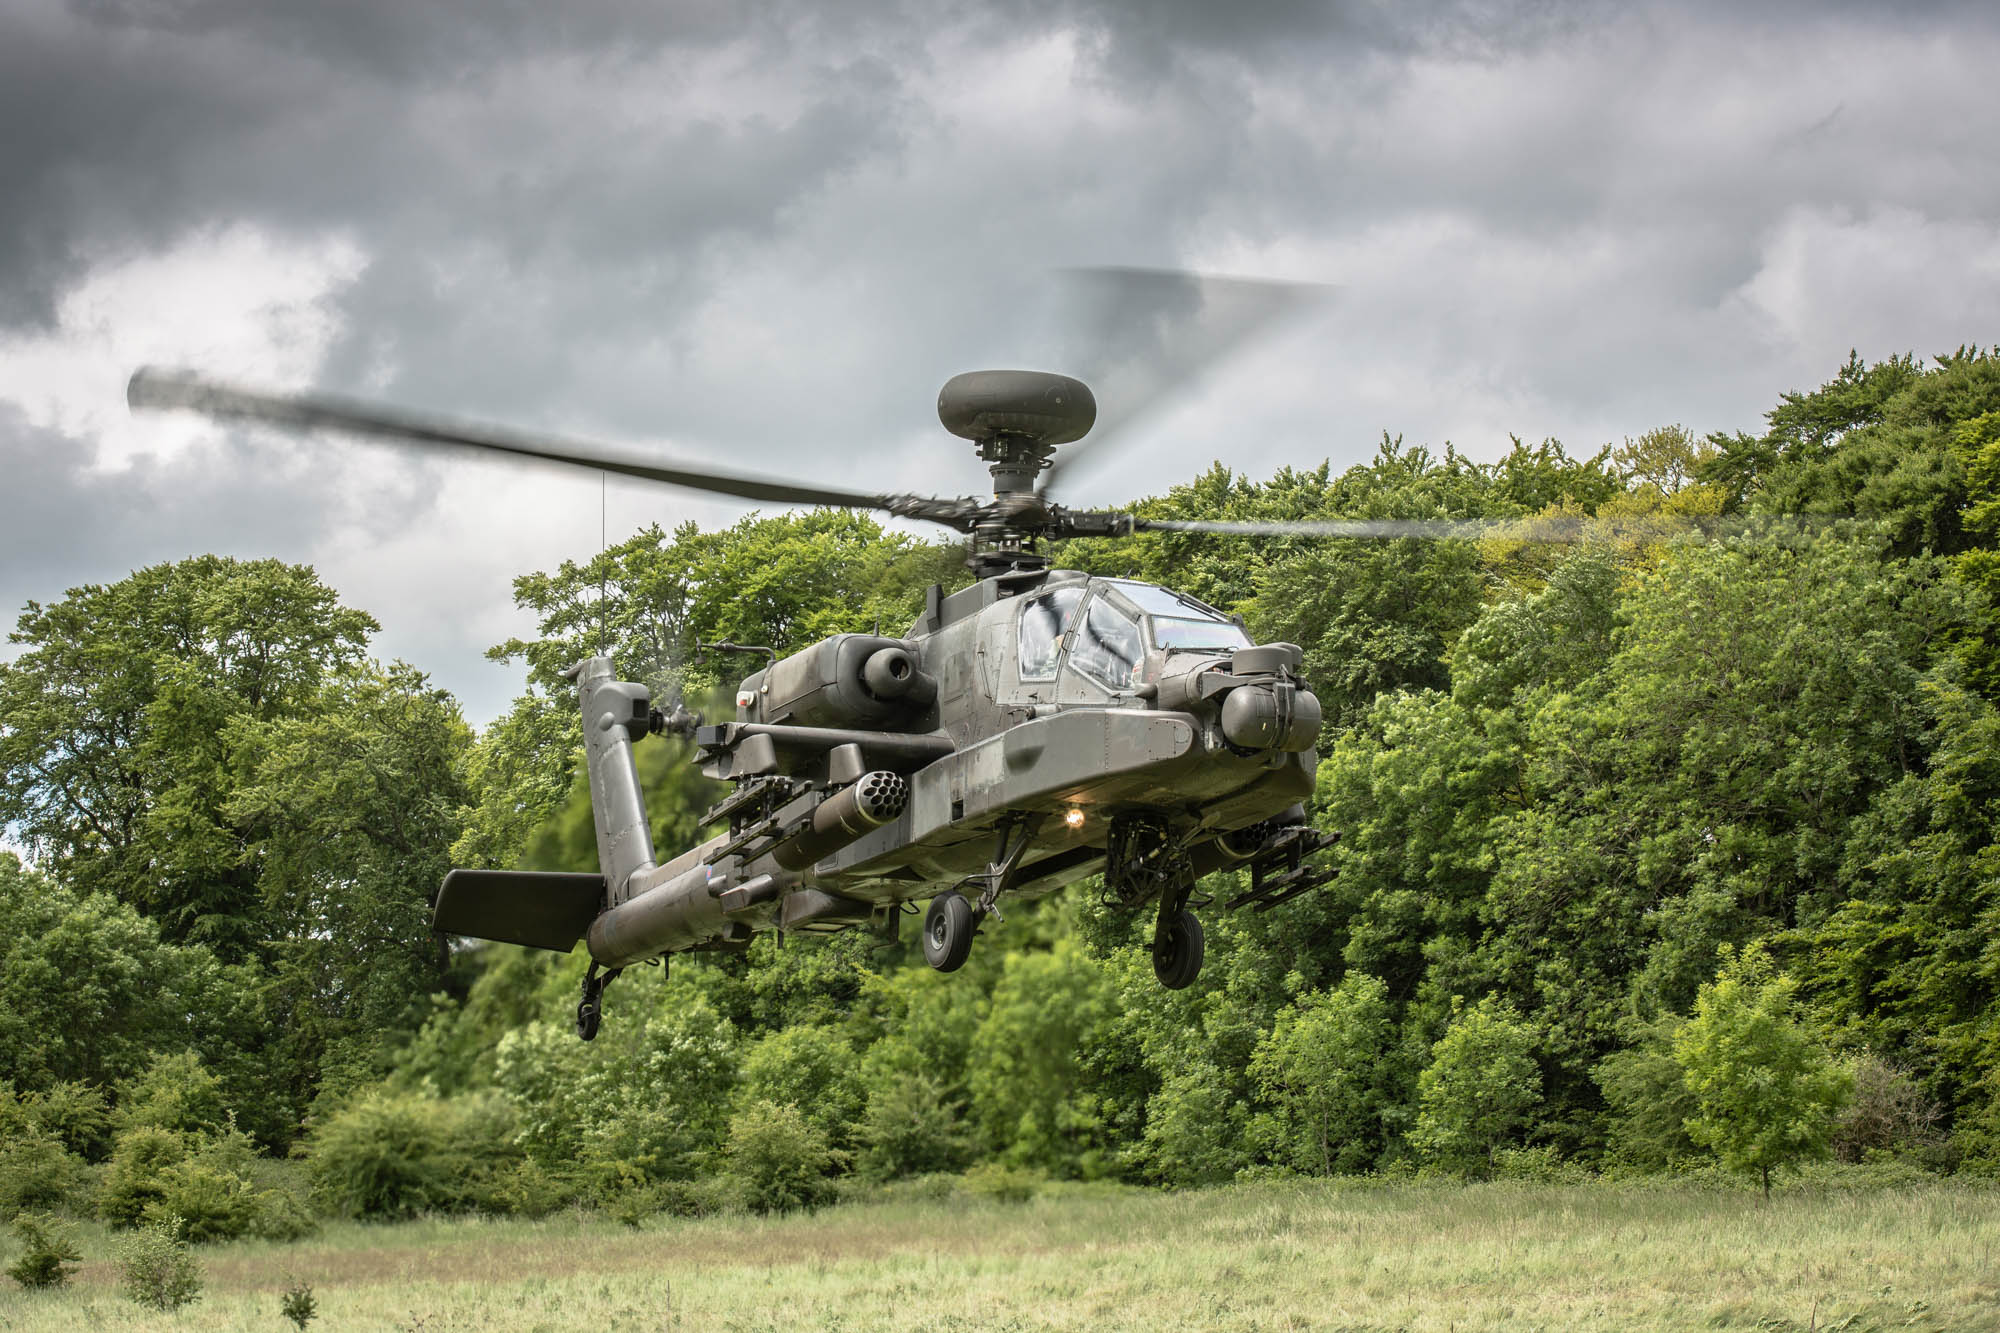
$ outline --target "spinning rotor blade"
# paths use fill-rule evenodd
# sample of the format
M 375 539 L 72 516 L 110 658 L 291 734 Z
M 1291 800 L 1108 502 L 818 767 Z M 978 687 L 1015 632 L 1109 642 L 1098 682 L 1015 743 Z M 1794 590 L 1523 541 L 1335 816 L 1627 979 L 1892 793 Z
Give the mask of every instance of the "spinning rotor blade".
M 1102 364 L 1080 366 L 1099 402 L 1100 432 L 1062 448 L 1043 473 L 1038 492 L 1048 496 L 1060 476 L 1087 455 L 1124 440 L 1134 426 L 1214 368 L 1329 297 L 1338 289 L 1323 284 L 1214 276 L 1184 271 L 1127 267 L 1096 267 L 1066 270 L 1083 311 L 1073 322 L 1083 328 Z
M 216 418 L 246 420 L 300 429 L 337 430 L 393 442 L 471 447 L 572 464 L 692 489 L 757 501 L 886 510 L 929 518 L 920 508 L 925 502 L 909 497 L 864 493 L 737 473 L 677 467 L 634 460 L 553 436 L 448 420 L 328 395 L 259 393 L 208 381 L 192 373 L 145 367 L 134 373 L 128 385 L 128 402 L 133 409 L 187 408 Z
M 1575 542 L 1588 539 L 1657 541 L 1696 532 L 1711 536 L 1753 533 L 1768 536 L 1799 535 L 1816 525 L 1796 517 L 1694 516 L 1661 514 L 1611 517 L 1568 516 L 1497 519 L 1335 519 L 1231 521 L 1134 518 L 1134 531 L 1171 531 L 1244 536 L 1312 536 L 1337 538 L 1508 540 L 1532 542 Z

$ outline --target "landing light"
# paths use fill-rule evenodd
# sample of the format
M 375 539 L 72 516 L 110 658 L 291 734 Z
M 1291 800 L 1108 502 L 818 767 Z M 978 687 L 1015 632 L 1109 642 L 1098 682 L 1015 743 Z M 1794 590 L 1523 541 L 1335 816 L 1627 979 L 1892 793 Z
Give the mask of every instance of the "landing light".
M 1085 817 L 1083 810 L 1076 808 L 1072 808 L 1066 812 L 1064 819 L 1067 826 L 1072 829 L 1079 828 L 1083 825 Z

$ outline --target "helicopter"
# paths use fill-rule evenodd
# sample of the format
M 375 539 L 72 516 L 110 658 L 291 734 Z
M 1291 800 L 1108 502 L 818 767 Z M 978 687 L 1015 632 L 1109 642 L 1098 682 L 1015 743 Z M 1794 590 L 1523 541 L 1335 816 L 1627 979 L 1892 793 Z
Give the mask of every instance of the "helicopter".
M 1336 838 L 1309 825 L 1302 802 L 1313 791 L 1322 706 L 1301 675 L 1299 646 L 1253 642 L 1240 619 L 1166 586 L 1054 567 L 1040 543 L 1070 536 L 1120 537 L 1148 530 L 1275 532 L 1327 529 L 1327 523 L 1206 523 L 1068 508 L 1048 498 L 1058 449 L 1081 441 L 1097 419 L 1093 392 L 1077 378 L 1043 371 L 985 370 L 953 376 L 938 395 L 938 418 L 989 466 L 991 498 L 878 494 L 641 459 L 538 435 L 421 416 L 341 397 L 250 392 L 186 372 L 141 368 L 127 385 L 130 405 L 426 444 L 464 446 L 572 464 L 737 498 L 875 510 L 964 532 L 975 583 L 948 595 L 935 583 L 905 634 L 841 633 L 783 656 L 764 645 L 705 645 L 765 658 L 735 689 L 735 718 L 712 724 L 680 702 L 667 711 L 602 655 L 573 665 L 600 871 L 592 874 L 465 868 L 451 870 L 434 898 L 433 925 L 441 933 L 569 953 L 582 940 L 590 955 L 575 1024 L 585 1041 L 598 1032 L 605 987 L 626 968 L 688 951 L 742 951 L 759 932 L 827 933 L 868 927 L 893 940 L 900 918 L 923 899 L 922 953 L 935 970 L 961 968 L 985 920 L 1002 921 L 1003 907 L 1100 874 L 1108 901 L 1133 912 L 1153 908 L 1152 963 L 1161 986 L 1187 988 L 1202 970 L 1205 932 L 1192 904 L 1201 878 L 1224 867 L 1247 871 L 1247 881 L 1223 909 L 1269 909 L 1328 883 L 1333 874 L 1316 859 Z M 656 734 L 684 738 L 703 774 L 731 787 L 700 819 L 725 831 L 662 860 L 652 841 L 632 747 Z

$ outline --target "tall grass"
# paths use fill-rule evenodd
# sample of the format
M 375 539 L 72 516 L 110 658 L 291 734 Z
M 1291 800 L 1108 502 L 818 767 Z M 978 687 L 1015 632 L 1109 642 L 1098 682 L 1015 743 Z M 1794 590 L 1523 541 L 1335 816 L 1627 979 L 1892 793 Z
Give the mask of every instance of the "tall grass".
M 240 1242 L 203 1251 L 209 1280 L 198 1323 L 205 1329 L 276 1329 L 286 1287 L 310 1281 L 327 1329 L 624 1329 L 1155 1330 L 1163 1328 L 1368 1330 L 2000 1328 L 2000 1189 L 1947 1181 L 1860 1189 L 1794 1184 L 1767 1203 L 1751 1191 L 1694 1184 L 1443 1184 L 1294 1181 L 1174 1194 L 1082 1187 L 1056 1188 L 1025 1204 L 967 1197 L 849 1204 L 810 1216 L 654 1221 L 636 1233 L 593 1214 L 565 1213 L 540 1221 L 427 1220 L 394 1225 L 336 1224 L 303 1243 Z M 86 1265 L 64 1293 L 0 1293 L 0 1330 L 188 1328 L 118 1299 L 103 1235 L 86 1238 Z

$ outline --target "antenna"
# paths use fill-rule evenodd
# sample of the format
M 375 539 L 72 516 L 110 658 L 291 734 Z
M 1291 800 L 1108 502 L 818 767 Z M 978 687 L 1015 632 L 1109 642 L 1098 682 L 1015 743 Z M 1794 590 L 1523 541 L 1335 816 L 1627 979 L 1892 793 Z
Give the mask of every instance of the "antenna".
M 599 608 L 600 630 L 600 656 L 609 655 L 608 630 L 608 616 L 606 606 L 608 568 L 608 471 L 600 471 L 600 589 Z

